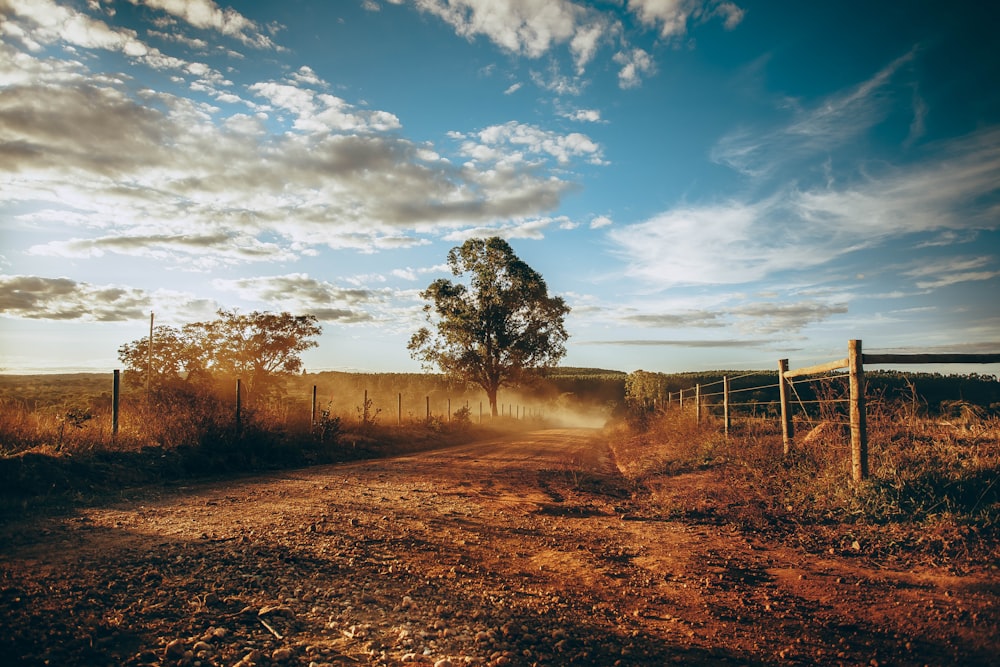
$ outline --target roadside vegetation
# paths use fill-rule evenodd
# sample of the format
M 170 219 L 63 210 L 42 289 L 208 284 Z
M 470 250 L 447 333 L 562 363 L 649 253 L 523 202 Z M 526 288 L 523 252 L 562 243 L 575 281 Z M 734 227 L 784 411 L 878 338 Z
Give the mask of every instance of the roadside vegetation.
M 611 430 L 610 441 L 619 467 L 637 485 L 656 497 L 666 515 L 691 515 L 735 526 L 746 532 L 775 535 L 810 552 L 873 558 L 883 563 L 942 565 L 955 569 L 988 567 L 1000 560 L 1000 405 L 980 406 L 966 401 L 946 400 L 931 408 L 912 380 L 890 398 L 876 376 L 869 389 L 868 418 L 870 477 L 859 485 L 852 484 L 848 429 L 832 408 L 819 405 L 815 414 L 796 417 L 793 450 L 785 457 L 778 419 L 745 416 L 735 420 L 727 438 L 717 416 L 696 420 L 694 408 L 634 409 Z M 723 480 L 708 495 L 686 481 L 695 473 L 713 475 Z M 928 376 L 935 391 L 946 383 L 944 378 Z M 969 380 L 955 377 L 953 383 Z

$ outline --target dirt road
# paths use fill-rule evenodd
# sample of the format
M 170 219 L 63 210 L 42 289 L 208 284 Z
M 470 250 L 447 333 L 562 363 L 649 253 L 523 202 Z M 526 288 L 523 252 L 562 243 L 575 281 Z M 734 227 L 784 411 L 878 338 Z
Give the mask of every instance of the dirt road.
M 991 664 L 999 652 L 996 579 L 990 574 L 951 576 L 942 571 L 898 572 L 862 562 L 849 554 L 809 555 L 696 513 L 670 513 L 670 487 L 708 498 L 717 479 L 708 471 L 679 476 L 655 493 L 629 488 L 594 430 L 549 430 L 395 459 L 315 468 L 248 479 L 146 491 L 128 501 L 0 528 L 0 663 L 32 665 L 389 665 L 424 662 L 441 665 L 883 664 L 902 665 Z

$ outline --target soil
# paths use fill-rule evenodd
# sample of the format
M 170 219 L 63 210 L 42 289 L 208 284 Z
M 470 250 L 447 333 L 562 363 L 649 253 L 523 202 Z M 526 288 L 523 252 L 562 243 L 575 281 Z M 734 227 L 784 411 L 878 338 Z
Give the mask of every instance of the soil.
M 671 476 L 654 488 L 637 488 L 621 475 L 598 431 L 564 429 L 539 431 L 398 458 L 318 467 L 236 480 L 152 487 L 120 495 L 115 501 L 0 524 L 0 663 L 18 665 L 392 665 L 408 663 L 447 665 L 752 665 L 785 664 L 856 665 L 988 665 L 1000 654 L 997 563 L 972 564 L 960 571 L 933 566 L 893 567 L 852 547 L 813 553 L 764 531 L 749 531 L 711 511 L 728 478 L 709 468 Z

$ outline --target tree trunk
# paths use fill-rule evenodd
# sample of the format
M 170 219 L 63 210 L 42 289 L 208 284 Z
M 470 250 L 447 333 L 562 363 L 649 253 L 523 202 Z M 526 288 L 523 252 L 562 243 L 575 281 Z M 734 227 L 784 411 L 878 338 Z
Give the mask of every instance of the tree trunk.
M 495 387 L 487 387 L 486 390 L 490 406 L 491 412 L 492 417 L 496 418 L 498 415 L 497 401 L 497 397 L 498 389 Z

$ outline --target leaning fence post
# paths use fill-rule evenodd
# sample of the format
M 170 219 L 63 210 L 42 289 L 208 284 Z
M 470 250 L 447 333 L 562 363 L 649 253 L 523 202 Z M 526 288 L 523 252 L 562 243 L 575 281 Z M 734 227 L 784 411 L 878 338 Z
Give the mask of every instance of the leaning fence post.
M 119 410 L 120 388 L 120 370 L 116 369 L 115 368 L 113 376 L 113 390 L 112 413 L 112 439 L 117 436 L 119 429 Z
M 730 402 L 730 381 L 728 376 L 724 376 L 723 381 L 724 390 L 723 395 L 724 427 L 725 436 L 728 437 L 731 426 L 730 407 L 729 400 Z
M 865 393 L 865 383 L 863 367 L 862 340 L 850 340 L 848 353 L 849 369 L 851 448 L 852 456 L 852 476 L 855 483 L 860 483 L 869 476 L 868 462 Z
M 790 398 L 789 381 L 784 375 L 788 370 L 788 359 L 781 359 L 779 362 L 779 390 L 781 410 L 781 416 L 783 447 L 783 452 L 785 456 L 789 455 L 792 445 L 794 434 L 792 418 L 790 408 Z

